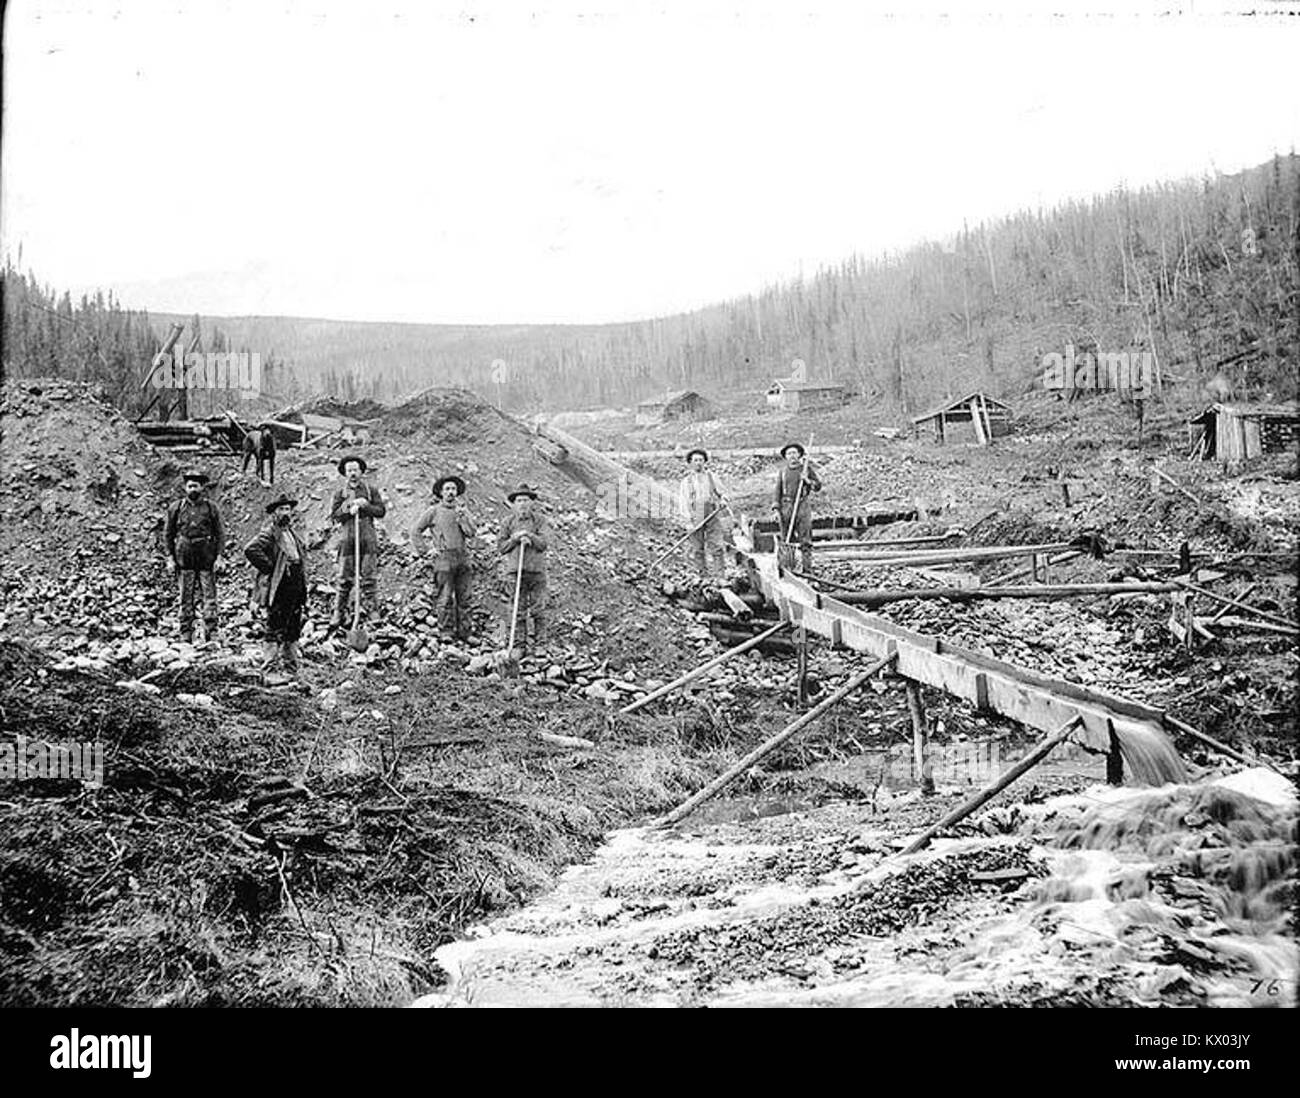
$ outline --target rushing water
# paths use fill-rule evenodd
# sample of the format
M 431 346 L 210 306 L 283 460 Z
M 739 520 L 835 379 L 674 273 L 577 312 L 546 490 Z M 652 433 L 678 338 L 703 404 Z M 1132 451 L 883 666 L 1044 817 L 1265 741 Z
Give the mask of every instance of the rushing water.
M 843 803 L 813 810 L 772 797 L 717 807 L 715 820 L 693 818 L 687 831 L 616 831 L 588 865 L 572 867 L 549 895 L 437 952 L 451 984 L 423 1005 L 701 1005 L 951 1005 L 963 1003 L 1078 1003 L 1143 1005 L 1292 1006 L 1300 957 L 1289 922 L 1297 811 L 1294 790 L 1275 773 L 1251 769 L 1217 781 L 1146 788 L 1091 786 L 1077 794 L 991 808 L 982 816 L 992 834 L 936 842 L 916 856 L 898 855 L 899 835 L 880 826 L 890 815 Z M 1096 758 L 1066 751 L 1057 766 L 1094 766 Z M 1005 869 L 972 879 L 970 866 L 1007 865 Z M 986 785 L 989 776 L 970 774 L 971 784 Z

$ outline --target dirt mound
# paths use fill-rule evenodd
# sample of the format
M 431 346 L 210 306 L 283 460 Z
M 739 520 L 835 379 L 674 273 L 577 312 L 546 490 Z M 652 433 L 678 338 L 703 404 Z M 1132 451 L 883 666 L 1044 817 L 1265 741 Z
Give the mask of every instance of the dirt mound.
M 329 395 L 325 395 L 292 409 L 300 413 L 366 421 L 379 419 L 390 409 L 385 405 L 369 398 L 353 401 L 345 401 Z
M 390 435 L 402 438 L 418 437 L 427 443 L 452 445 L 472 442 L 478 445 L 497 443 L 518 431 L 512 420 L 468 390 L 433 388 L 422 391 L 397 407 L 387 410 L 384 416 L 384 429 Z

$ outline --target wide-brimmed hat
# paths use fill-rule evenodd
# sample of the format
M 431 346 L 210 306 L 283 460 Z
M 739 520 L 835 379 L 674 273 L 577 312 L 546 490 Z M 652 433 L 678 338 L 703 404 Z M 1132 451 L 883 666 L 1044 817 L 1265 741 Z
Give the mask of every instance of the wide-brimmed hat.
M 287 505 L 293 508 L 297 506 L 297 500 L 290 497 L 285 493 L 282 492 L 279 496 L 267 504 L 265 508 L 267 513 L 271 513 L 281 506 Z
M 454 475 L 446 475 L 439 478 L 434 482 L 432 490 L 434 496 L 440 498 L 442 494 L 442 489 L 447 483 L 451 483 L 456 486 L 458 495 L 465 495 L 466 487 L 464 480 L 458 476 Z
M 346 465 L 350 462 L 354 461 L 358 463 L 363 474 L 367 471 L 367 463 L 361 456 L 354 454 L 350 454 L 343 457 L 338 463 L 337 469 L 341 475 L 346 475 Z
M 181 478 L 182 482 L 196 481 L 203 484 L 207 484 L 210 479 L 206 473 L 200 470 L 194 469 L 189 469 L 184 472 Z
M 507 501 L 512 502 L 518 497 L 522 496 L 526 496 L 534 500 L 538 500 L 538 495 L 537 491 L 525 483 L 521 483 L 516 489 L 507 494 Z
M 801 458 L 805 456 L 805 448 L 800 442 L 790 442 L 781 448 L 780 455 L 784 458 L 791 449 L 796 450 Z
M 685 460 L 688 464 L 695 454 L 700 454 L 706 462 L 709 461 L 709 455 L 705 449 L 697 447 L 687 452 L 685 456 Z

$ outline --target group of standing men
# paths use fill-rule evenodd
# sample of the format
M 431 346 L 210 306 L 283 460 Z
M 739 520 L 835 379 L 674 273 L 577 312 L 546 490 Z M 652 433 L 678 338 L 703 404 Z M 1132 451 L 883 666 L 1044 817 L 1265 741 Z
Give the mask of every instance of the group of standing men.
M 255 570 L 254 600 L 266 613 L 264 652 L 267 667 L 279 663 L 293 673 L 299 665 L 298 643 L 305 618 L 308 591 L 305 542 L 291 525 L 298 501 L 282 492 L 264 508 L 269 519 L 244 547 L 244 555 Z M 190 644 L 194 638 L 196 603 L 201 600 L 205 640 L 213 640 L 219 627 L 216 577 L 226 569 L 226 531 L 219 506 L 205 495 L 209 477 L 200 470 L 188 470 L 182 477 L 184 496 L 169 506 L 163 530 L 168 571 L 179 575 L 180 637 Z M 380 488 L 364 480 L 368 465 L 360 455 L 347 455 L 337 465 L 344 482 L 333 495 L 330 517 L 341 530 L 336 552 L 335 599 L 328 632 L 339 630 L 350 615 L 379 623 L 378 568 L 379 543 L 374 521 L 386 515 L 388 505 Z M 434 483 L 435 504 L 423 514 L 412 532 L 412 545 L 427 533 L 431 549 L 439 627 L 446 639 L 469 639 L 473 574 L 470 546 L 478 528 L 464 501 L 466 486 L 462 477 L 444 476 Z M 512 511 L 500 525 L 497 548 L 516 594 L 525 651 L 543 643 L 547 548 L 551 537 L 549 523 L 537 507 L 538 492 L 524 483 L 506 496 Z
M 687 452 L 688 471 L 680 483 L 680 511 L 691 528 L 686 539 L 686 561 L 704 583 L 725 573 L 724 548 L 727 530 L 721 512 L 732 511 L 726 493 L 709 466 L 709 454 L 701 447 Z M 779 523 L 777 545 L 791 565 L 794 543 L 799 545 L 801 570 L 807 573 L 812 571 L 812 493 L 822 491 L 822 483 L 803 446 L 797 442 L 790 442 L 781 451 L 782 464 L 776 473 L 773 513 Z
M 255 600 L 266 611 L 265 660 L 296 672 L 307 600 L 306 545 L 291 523 L 298 502 L 282 492 L 265 507 L 269 519 L 243 549 L 257 573 Z M 214 639 L 218 625 L 216 576 L 225 570 L 226 532 L 219 506 L 205 496 L 208 475 L 196 469 L 183 474 L 184 496 L 169 507 L 163 532 L 169 571 L 179 575 L 180 638 L 193 642 L 196 604 L 201 599 L 205 638 Z M 337 465 L 344 482 L 334 493 L 329 517 L 341 530 L 336 552 L 335 599 L 328 632 L 340 630 L 350 615 L 375 623 L 382 617 L 378 594 L 379 540 L 374 522 L 388 513 L 383 491 L 366 480 L 367 463 L 360 455 L 347 455 Z M 467 640 L 470 636 L 474 569 L 470 546 L 479 529 L 465 502 L 466 482 L 457 475 L 445 475 L 433 483 L 434 504 L 422 514 L 410 534 L 413 546 L 426 538 L 432 558 L 438 626 L 445 639 Z M 551 538 L 550 524 L 537 506 L 538 493 L 525 483 L 506 495 L 511 510 L 498 528 L 497 549 L 514 595 L 511 614 L 518 614 L 524 651 L 534 650 L 545 641 L 546 554 Z M 680 509 L 689 526 L 687 560 L 704 582 L 725 573 L 723 513 L 732 507 L 703 447 L 687 453 L 689 469 L 680 484 Z M 797 542 L 804 573 L 812 569 L 812 495 L 823 487 L 802 445 L 793 441 L 781 449 L 782 464 L 777 471 L 772 511 L 779 523 L 777 547 L 790 565 Z

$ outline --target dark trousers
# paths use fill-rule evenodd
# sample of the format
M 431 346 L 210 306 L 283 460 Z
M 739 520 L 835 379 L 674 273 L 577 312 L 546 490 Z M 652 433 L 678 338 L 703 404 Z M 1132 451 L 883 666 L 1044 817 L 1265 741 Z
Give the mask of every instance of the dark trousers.
M 800 549 L 802 571 L 811 571 L 813 542 L 812 531 L 812 515 L 810 506 L 801 504 L 797 511 L 790 539 L 790 545 L 798 544 Z M 786 531 L 790 529 L 790 521 L 792 509 L 790 503 L 784 503 L 780 510 L 781 529 L 780 534 L 781 539 L 785 539 Z
M 362 609 L 362 617 L 372 618 L 378 611 L 377 578 L 377 552 L 365 549 L 363 544 L 359 570 L 354 553 L 340 553 L 337 560 L 336 581 L 336 601 L 334 617 L 335 624 L 340 623 L 351 615 L 353 604 L 353 585 L 359 571 Z
M 276 590 L 275 597 L 268 607 L 267 624 L 265 636 L 267 640 L 282 644 L 295 643 L 301 635 L 307 592 L 303 567 L 299 564 L 288 566 Z
M 435 572 L 436 605 L 440 629 L 463 639 L 468 635 L 472 572 L 470 565 L 465 561 L 442 562 Z
M 532 644 L 541 643 L 544 638 L 545 608 L 547 591 L 546 573 L 542 572 L 533 572 L 523 571 L 520 589 L 519 622 L 518 628 L 524 639 L 524 644 L 528 647 L 530 635 Z
M 214 570 L 180 569 L 180 606 L 179 619 L 181 633 L 185 636 L 192 636 L 194 625 L 196 594 L 201 592 L 205 630 L 209 635 L 216 631 L 218 618 L 218 608 L 215 575 Z

